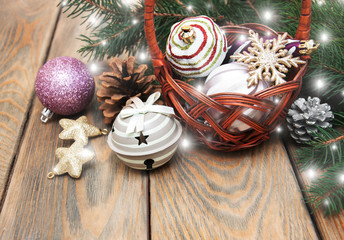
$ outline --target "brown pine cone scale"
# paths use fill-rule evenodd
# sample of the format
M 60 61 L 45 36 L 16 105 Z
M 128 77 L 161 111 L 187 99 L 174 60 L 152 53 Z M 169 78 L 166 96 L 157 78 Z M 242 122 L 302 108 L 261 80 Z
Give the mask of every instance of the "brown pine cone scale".
M 102 111 L 105 118 L 104 120 L 106 124 L 111 124 L 117 115 L 125 105 L 126 101 L 132 97 L 138 97 L 145 101 L 153 93 L 157 91 L 161 91 L 160 85 L 153 85 L 156 78 L 154 75 L 145 76 L 145 73 L 148 68 L 147 65 L 143 64 L 135 68 L 135 57 L 130 57 L 126 60 L 122 61 L 118 58 L 111 58 L 108 65 L 112 68 L 112 72 L 104 72 L 99 78 L 101 81 L 101 88 L 97 92 L 97 97 L 98 101 L 103 102 L 99 108 Z

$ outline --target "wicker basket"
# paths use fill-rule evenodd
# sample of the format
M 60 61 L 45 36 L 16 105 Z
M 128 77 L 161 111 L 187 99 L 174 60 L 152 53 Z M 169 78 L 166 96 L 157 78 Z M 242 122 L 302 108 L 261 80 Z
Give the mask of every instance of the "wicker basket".
M 205 95 L 192 86 L 183 81 L 174 79 L 169 65 L 166 61 L 164 55 L 159 48 L 156 40 L 154 22 L 154 8 L 155 0 L 145 0 L 145 34 L 150 50 L 155 73 L 159 82 L 162 86 L 162 91 L 167 104 L 174 107 L 178 115 L 188 126 L 195 134 L 199 141 L 210 147 L 211 149 L 225 151 L 234 151 L 255 146 L 268 139 L 270 134 L 285 119 L 287 110 L 297 96 L 301 88 L 302 78 L 306 70 L 310 56 L 305 56 L 301 57 L 308 62 L 298 68 L 293 70 L 288 76 L 288 80 L 286 83 L 267 88 L 252 95 L 247 95 L 236 93 Z M 239 34 L 248 34 L 249 28 L 261 34 L 270 30 L 271 36 L 277 36 L 277 33 L 271 29 L 261 24 L 244 24 L 237 26 L 228 26 L 222 27 L 226 34 L 229 46 L 235 41 Z M 311 7 L 311 0 L 302 0 L 302 4 L 301 15 L 295 39 L 309 39 Z M 262 121 L 258 122 L 242 114 L 245 110 L 253 108 L 264 112 L 266 117 Z M 251 127 L 251 129 L 246 131 L 233 133 L 228 130 L 232 123 L 238 119 Z M 210 109 L 216 109 L 226 114 L 221 121 L 215 121 L 209 112 Z M 277 105 L 271 100 L 273 96 L 278 96 L 282 98 Z

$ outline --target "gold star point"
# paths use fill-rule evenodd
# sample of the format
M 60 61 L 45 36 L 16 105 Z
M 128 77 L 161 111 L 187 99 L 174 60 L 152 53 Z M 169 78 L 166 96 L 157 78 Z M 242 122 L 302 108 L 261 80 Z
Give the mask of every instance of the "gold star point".
M 88 142 L 88 137 L 98 136 L 102 134 L 103 134 L 102 130 L 88 123 L 86 116 L 82 116 L 76 120 L 66 119 L 61 119 L 59 122 L 63 130 L 59 135 L 59 138 L 65 140 L 73 139 L 76 140 L 80 139 L 84 144 L 85 146 Z
M 82 170 L 82 165 L 87 162 L 93 159 L 95 155 L 94 154 L 94 153 L 88 150 L 83 148 L 83 144 L 78 141 L 73 144 L 72 144 L 70 148 L 57 148 L 56 153 L 56 157 L 60 159 L 59 160 L 58 164 L 54 167 L 52 174 L 55 175 L 60 175 L 66 173 L 68 173 L 71 177 L 75 178 L 79 178 L 81 174 Z

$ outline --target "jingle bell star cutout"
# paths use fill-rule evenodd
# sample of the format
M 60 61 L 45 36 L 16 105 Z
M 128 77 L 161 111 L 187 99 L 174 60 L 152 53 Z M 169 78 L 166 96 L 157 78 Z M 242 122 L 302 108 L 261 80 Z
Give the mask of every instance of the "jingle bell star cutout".
M 142 131 L 140 132 L 140 136 L 134 138 L 138 140 L 138 145 L 141 145 L 143 143 L 148 144 L 146 139 L 150 136 L 147 135 L 143 135 Z
M 52 178 L 56 175 L 60 175 L 66 173 L 68 173 L 71 177 L 75 178 L 79 178 L 81 174 L 82 170 L 82 165 L 87 162 L 93 159 L 95 155 L 94 153 L 88 150 L 83 148 L 83 143 L 80 141 L 76 141 L 68 148 L 57 148 L 56 152 L 56 156 L 59 160 L 58 164 L 54 167 L 52 172 L 48 173 L 48 178 Z
M 58 122 L 64 130 L 59 134 L 59 138 L 63 140 L 66 140 L 73 139 L 76 141 L 80 139 L 83 143 L 85 146 L 88 142 L 88 137 L 98 136 L 103 134 L 104 135 L 108 134 L 106 129 L 102 130 L 88 123 L 86 116 L 82 116 L 76 120 L 66 119 L 62 119 Z

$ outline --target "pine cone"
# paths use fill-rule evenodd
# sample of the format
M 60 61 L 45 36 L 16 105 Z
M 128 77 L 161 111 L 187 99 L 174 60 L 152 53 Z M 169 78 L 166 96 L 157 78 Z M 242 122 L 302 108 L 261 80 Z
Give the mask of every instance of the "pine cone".
M 135 70 L 134 66 L 135 58 L 130 56 L 128 59 L 122 62 L 117 58 L 110 59 L 109 64 L 113 71 L 111 72 L 104 72 L 99 78 L 102 82 L 102 87 L 97 93 L 97 97 L 98 101 L 103 102 L 99 109 L 102 110 L 105 118 L 104 122 L 110 125 L 117 115 L 125 105 L 126 101 L 132 97 L 138 97 L 144 102 L 153 93 L 161 90 L 160 85 L 152 85 L 156 78 L 154 75 L 144 76 L 145 72 L 148 67 L 144 64 L 138 66 Z
M 290 132 L 291 136 L 296 142 L 301 143 L 309 142 L 312 138 L 312 134 L 318 132 L 318 127 L 325 128 L 333 126 L 330 122 L 334 117 L 330 106 L 326 103 L 320 105 L 320 99 L 316 97 L 312 98 L 308 97 L 307 101 L 303 98 L 297 99 L 291 106 L 288 112 L 287 121 L 287 125 Z

